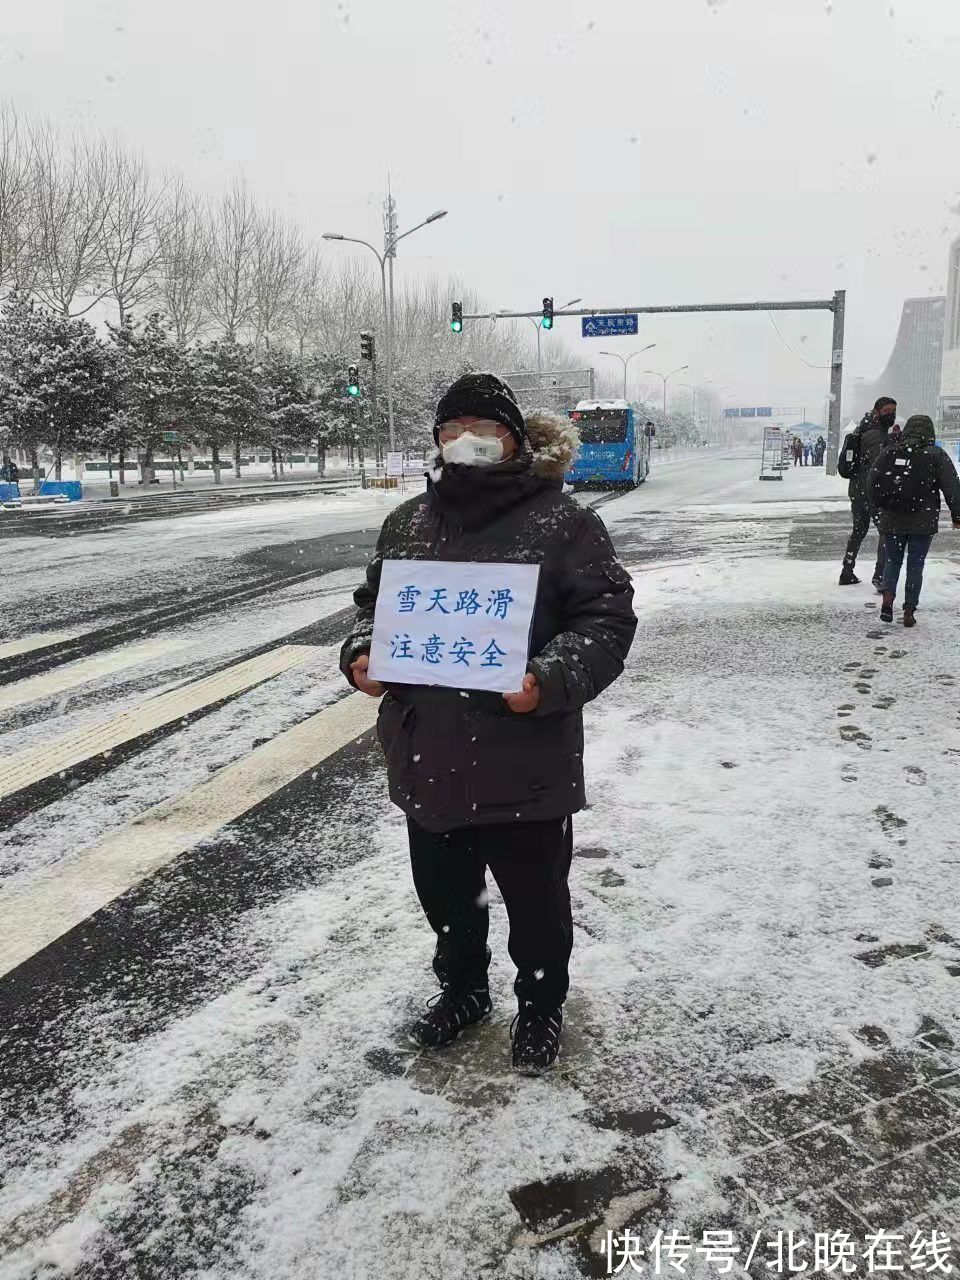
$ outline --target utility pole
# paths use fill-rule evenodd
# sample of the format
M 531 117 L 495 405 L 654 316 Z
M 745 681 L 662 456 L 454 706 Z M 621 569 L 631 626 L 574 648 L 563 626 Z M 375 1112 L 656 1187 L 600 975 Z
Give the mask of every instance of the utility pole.
M 826 474 L 835 475 L 840 442 L 841 400 L 842 390 L 845 316 L 845 290 L 839 290 L 834 293 L 829 423 L 828 424 L 828 443 L 826 465 Z

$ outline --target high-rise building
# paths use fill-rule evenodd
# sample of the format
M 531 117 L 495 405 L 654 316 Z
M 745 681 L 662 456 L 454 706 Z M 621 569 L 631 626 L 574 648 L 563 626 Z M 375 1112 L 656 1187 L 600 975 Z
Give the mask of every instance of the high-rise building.
M 896 342 L 884 372 L 875 382 L 867 383 L 857 380 L 851 391 L 857 402 L 854 408 L 858 416 L 866 412 L 880 396 L 887 395 L 897 400 L 899 416 L 905 418 L 915 413 L 925 413 L 936 419 L 939 409 L 944 343 L 944 297 L 908 298 L 904 303 Z
M 960 436 L 960 238 L 950 246 L 947 282 L 947 291 L 944 321 L 942 373 L 938 418 L 941 434 L 956 437 Z

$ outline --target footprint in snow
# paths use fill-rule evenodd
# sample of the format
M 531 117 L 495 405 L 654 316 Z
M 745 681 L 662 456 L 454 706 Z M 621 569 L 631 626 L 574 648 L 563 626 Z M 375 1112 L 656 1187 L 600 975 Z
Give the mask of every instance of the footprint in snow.
M 921 768 L 912 765 L 904 766 L 904 771 L 907 776 L 906 781 L 912 785 L 921 786 L 925 786 L 927 779 L 925 772 Z
M 872 741 L 869 735 L 858 727 L 852 726 L 841 726 L 839 729 L 840 736 L 844 741 L 861 742 L 868 742 Z
M 893 650 L 889 655 L 889 659 L 894 660 L 899 659 L 906 656 L 906 651 L 902 650 Z
M 893 696 L 888 695 L 878 699 L 873 705 L 876 709 L 888 709 L 895 704 L 896 700 Z
M 884 631 L 877 630 L 866 633 L 866 638 L 875 640 L 879 640 L 885 638 L 886 634 Z
M 894 882 L 892 877 L 874 877 L 871 882 L 872 886 L 876 888 L 882 888 L 892 886 Z
M 868 861 L 868 867 L 873 870 L 887 869 L 892 868 L 894 864 L 892 859 L 887 856 L 879 854 L 874 854 Z
M 843 671 L 855 671 L 863 665 L 859 662 L 852 662 L 843 667 Z
M 857 683 L 854 687 L 856 691 L 865 694 L 869 694 L 871 691 L 871 686 L 868 684 Z
M 908 825 L 907 820 L 901 818 L 894 814 L 885 805 L 880 805 L 874 811 L 875 815 L 880 819 L 880 824 L 885 834 L 890 835 Z

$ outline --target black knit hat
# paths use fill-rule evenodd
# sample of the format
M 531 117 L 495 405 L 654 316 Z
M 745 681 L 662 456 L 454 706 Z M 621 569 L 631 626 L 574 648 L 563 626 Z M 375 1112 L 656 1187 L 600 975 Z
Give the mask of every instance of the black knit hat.
M 462 376 L 449 387 L 438 404 L 435 421 L 434 438 L 438 439 L 439 429 L 445 422 L 464 416 L 470 416 L 498 422 L 508 428 L 519 446 L 523 445 L 526 438 L 526 427 L 522 412 L 510 387 L 495 376 L 488 373 L 471 373 Z
M 876 400 L 874 407 L 874 412 L 878 413 L 884 408 L 892 405 L 897 406 L 897 401 L 891 397 L 885 396 L 881 396 Z

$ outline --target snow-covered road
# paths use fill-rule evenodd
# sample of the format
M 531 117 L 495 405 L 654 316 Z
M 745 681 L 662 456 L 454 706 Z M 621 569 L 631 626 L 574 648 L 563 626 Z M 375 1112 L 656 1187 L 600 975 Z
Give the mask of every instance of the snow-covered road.
M 0 979 L 0 1280 L 144 1276 L 228 1280 L 422 1280 L 570 1280 L 612 1273 L 597 1250 L 606 1230 L 628 1227 L 648 1246 L 656 1231 L 734 1230 L 745 1255 L 755 1233 L 939 1229 L 960 1237 L 960 803 L 957 799 L 960 564 L 949 532 L 936 542 L 916 631 L 881 627 L 870 588 L 838 589 L 835 575 L 849 516 L 842 482 L 810 468 L 761 485 L 752 456 L 695 456 L 657 468 L 647 485 L 600 508 L 635 579 L 639 632 L 625 676 L 587 711 L 589 808 L 575 820 L 573 987 L 562 1063 L 544 1080 L 519 1079 L 508 1071 L 512 979 L 502 905 L 492 884 L 495 1012 L 491 1023 L 439 1054 L 414 1051 L 402 1028 L 431 990 L 430 943 L 409 878 L 403 821 L 388 805 L 379 753 L 367 733 L 328 753 L 323 719 L 341 692 L 333 664 L 351 576 L 369 550 L 376 511 L 257 509 L 197 534 L 196 516 L 128 536 L 44 541 L 56 558 L 49 584 L 74 571 L 73 606 L 34 612 L 30 626 L 118 627 L 115 560 L 161 574 L 172 547 L 224 585 L 256 576 L 264 592 L 149 624 L 171 649 L 63 686 L 65 664 L 45 668 L 61 687 L 0 712 L 5 757 L 122 716 L 133 734 L 122 747 L 0 802 L 0 950 L 18 930 L 17 893 L 42 894 L 100 850 L 141 842 L 145 811 L 164 804 L 163 839 L 175 827 L 183 852 L 101 908 Z M 207 702 L 196 692 L 190 716 L 136 736 L 153 696 L 190 689 L 288 645 L 310 649 L 281 673 Z M 200 842 L 188 823 L 206 781 L 240 765 L 229 823 Z M 257 749 L 309 741 L 263 800 Z M 267 589 L 271 573 L 304 563 L 316 572 Z M 132 635 L 112 648 L 106 635 L 76 663 L 144 641 Z M 690 1253 L 686 1275 L 719 1274 L 702 1253 Z M 15 599 L 33 607 L 21 560 Z M 96 599 L 96 617 L 81 612 L 80 585 Z

